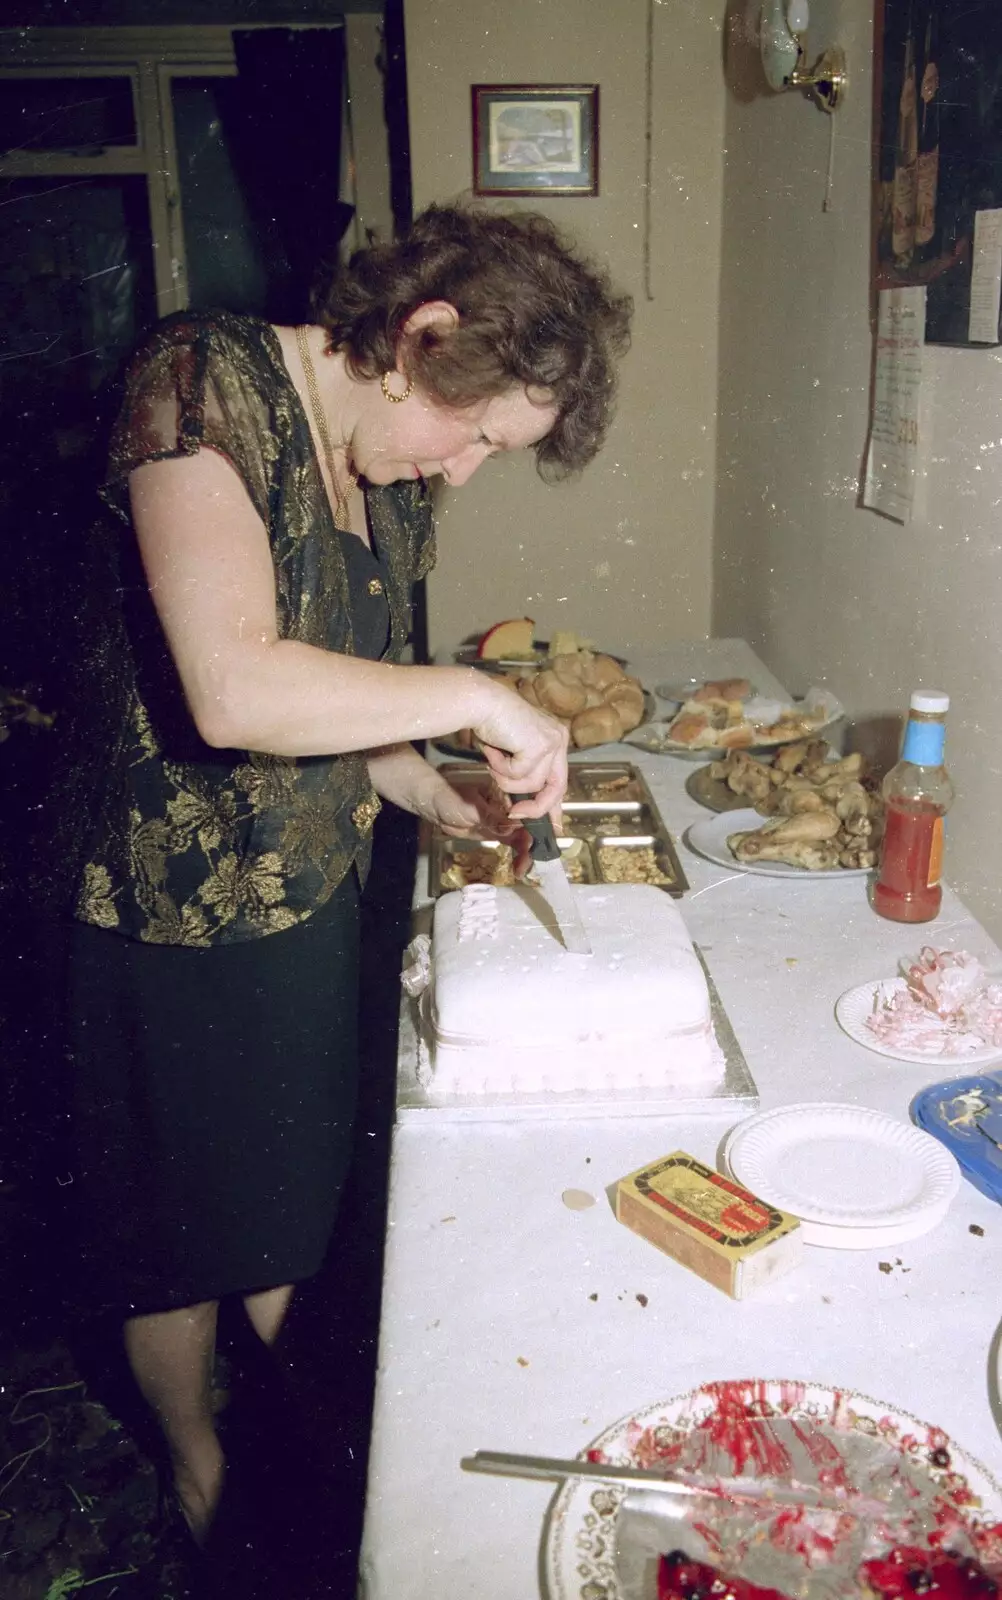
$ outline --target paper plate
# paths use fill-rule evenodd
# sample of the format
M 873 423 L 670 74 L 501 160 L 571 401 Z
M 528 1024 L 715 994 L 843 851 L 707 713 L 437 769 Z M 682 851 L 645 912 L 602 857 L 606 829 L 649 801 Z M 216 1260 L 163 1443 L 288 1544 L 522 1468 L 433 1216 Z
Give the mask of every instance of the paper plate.
M 869 1229 L 923 1231 L 921 1224 L 936 1225 L 959 1189 L 960 1173 L 956 1159 L 935 1139 L 911 1125 L 864 1107 L 831 1103 L 784 1106 L 752 1117 L 734 1129 L 725 1146 L 727 1163 L 735 1177 L 752 1192 L 811 1225 L 866 1234 Z
M 712 1462 L 712 1447 L 722 1436 L 733 1437 L 739 1417 L 784 1437 L 818 1431 L 846 1458 L 867 1450 L 884 1451 L 882 1472 L 890 1495 L 901 1472 L 923 1486 L 927 1523 L 940 1508 L 949 1519 L 959 1511 L 967 1528 L 991 1527 L 1002 1517 L 1002 1489 L 986 1468 L 936 1428 L 887 1403 L 848 1390 L 792 1380 L 764 1379 L 712 1383 L 623 1417 L 598 1436 L 583 1455 L 619 1465 L 652 1466 L 674 1462 L 702 1470 L 735 1469 L 733 1460 Z M 624 1600 L 617 1558 L 617 1526 L 627 1496 L 624 1487 L 568 1479 L 552 1500 L 545 1524 L 542 1562 L 547 1600 Z M 826 1449 L 813 1471 L 832 1470 L 833 1454 Z M 813 1481 L 807 1461 L 796 1472 L 797 1481 Z M 870 1478 L 869 1490 L 881 1497 L 881 1478 Z M 802 1571 L 800 1588 L 810 1575 Z M 720 1512 L 730 1518 L 733 1508 Z
M 854 1041 L 887 1058 L 924 1065 L 933 1064 L 961 1069 L 996 1061 L 1002 1056 L 1002 1047 L 983 1045 L 959 1052 L 946 1053 L 941 1050 L 920 1051 L 889 1047 L 876 1038 L 867 1025 L 867 1019 L 881 1002 L 906 988 L 905 980 L 899 977 L 869 982 L 849 989 L 836 1001 L 835 1016 L 840 1026 Z
M 951 1201 L 948 1197 L 939 1204 L 910 1218 L 883 1225 L 838 1226 L 801 1219 L 801 1233 L 805 1244 L 814 1247 L 848 1251 L 871 1250 L 886 1250 L 906 1243 L 929 1232 L 939 1224 L 947 1214 Z M 726 1140 L 721 1155 L 721 1168 L 726 1175 L 740 1181 L 730 1165 L 728 1144 Z
M 683 836 L 683 841 L 689 849 L 714 863 L 732 870 L 751 874 L 814 881 L 838 881 L 869 876 L 870 868 L 834 868 L 822 870 L 809 870 L 781 862 L 741 862 L 734 857 L 727 843 L 728 836 L 737 832 L 755 831 L 769 820 L 751 808 L 726 812 L 703 819 L 690 827 Z

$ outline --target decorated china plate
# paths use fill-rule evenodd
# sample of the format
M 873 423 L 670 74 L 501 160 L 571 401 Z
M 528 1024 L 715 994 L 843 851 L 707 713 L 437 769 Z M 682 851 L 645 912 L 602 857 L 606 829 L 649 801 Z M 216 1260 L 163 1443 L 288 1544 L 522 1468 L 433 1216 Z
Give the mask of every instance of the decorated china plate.
M 945 1529 L 955 1548 L 997 1562 L 1002 1489 L 985 1467 L 935 1427 L 891 1405 L 852 1391 L 793 1380 L 757 1379 L 714 1382 L 622 1418 L 596 1437 L 585 1458 L 621 1465 L 682 1470 L 823 1487 L 843 1480 L 887 1506 L 893 1528 L 828 1513 L 813 1513 L 789 1539 L 789 1512 L 759 1504 L 755 1511 L 701 1497 L 695 1527 L 680 1510 L 665 1513 L 664 1546 L 696 1550 L 702 1538 L 722 1537 L 732 1571 L 810 1600 L 846 1600 L 856 1592 L 859 1561 L 896 1544 L 927 1544 L 929 1535 Z M 567 1479 L 551 1503 L 544 1532 L 543 1561 L 546 1600 L 644 1600 L 655 1591 L 638 1578 L 644 1552 L 638 1546 L 637 1498 L 618 1485 Z

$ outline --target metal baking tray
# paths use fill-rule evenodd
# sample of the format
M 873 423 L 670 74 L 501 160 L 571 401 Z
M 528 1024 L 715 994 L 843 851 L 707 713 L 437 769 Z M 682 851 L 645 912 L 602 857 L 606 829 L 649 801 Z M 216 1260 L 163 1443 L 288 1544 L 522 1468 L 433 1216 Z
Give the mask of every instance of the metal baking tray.
M 689 886 L 672 840 L 641 771 L 628 762 L 575 762 L 570 765 L 568 789 L 563 806 L 566 834 L 558 840 L 572 881 L 589 883 L 652 882 L 676 899 L 686 894 Z M 510 882 L 510 849 L 489 839 L 454 840 L 433 829 L 429 853 L 429 893 L 432 898 L 468 882 Z M 492 781 L 488 770 L 463 763 L 445 763 L 438 769 L 457 787 L 471 785 L 486 786 Z

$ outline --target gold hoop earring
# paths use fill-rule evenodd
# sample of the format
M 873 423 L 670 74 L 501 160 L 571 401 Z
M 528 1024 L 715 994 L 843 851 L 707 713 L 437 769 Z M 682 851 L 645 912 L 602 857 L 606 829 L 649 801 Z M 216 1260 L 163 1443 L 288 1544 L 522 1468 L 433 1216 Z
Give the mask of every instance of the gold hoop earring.
M 406 400 L 412 394 L 414 386 L 412 378 L 408 378 L 405 390 L 399 394 L 392 392 L 389 386 L 392 373 L 388 371 L 383 374 L 380 384 L 382 393 L 386 400 L 392 403 L 400 403 Z

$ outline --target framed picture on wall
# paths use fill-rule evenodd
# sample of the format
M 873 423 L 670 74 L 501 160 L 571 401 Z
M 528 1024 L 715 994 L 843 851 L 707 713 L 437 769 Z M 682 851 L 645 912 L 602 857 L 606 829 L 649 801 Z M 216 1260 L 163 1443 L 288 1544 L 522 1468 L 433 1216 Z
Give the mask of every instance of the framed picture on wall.
M 595 196 L 598 192 L 598 85 L 472 85 L 474 193 L 481 195 L 510 195 L 549 194 Z

